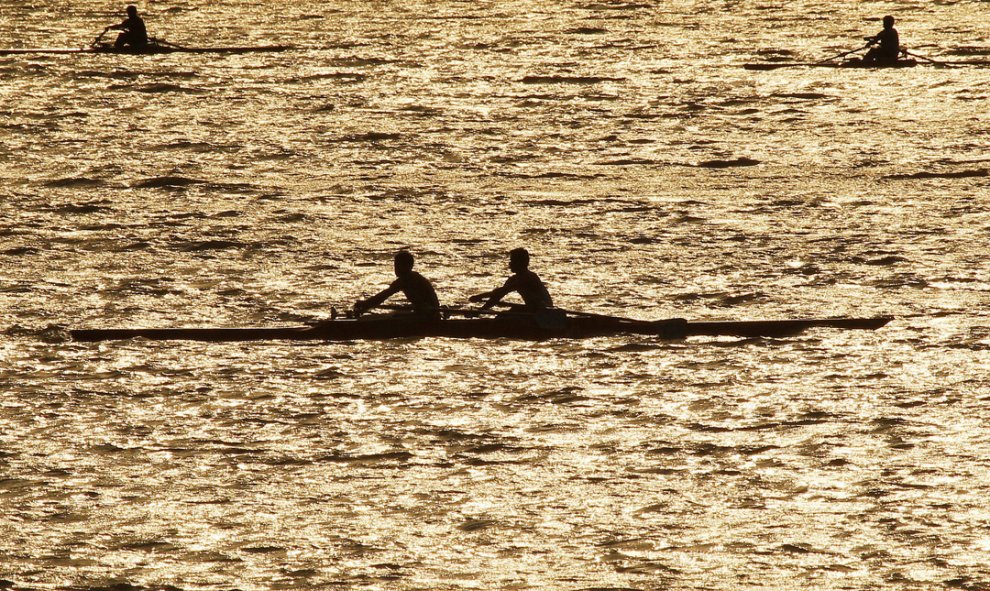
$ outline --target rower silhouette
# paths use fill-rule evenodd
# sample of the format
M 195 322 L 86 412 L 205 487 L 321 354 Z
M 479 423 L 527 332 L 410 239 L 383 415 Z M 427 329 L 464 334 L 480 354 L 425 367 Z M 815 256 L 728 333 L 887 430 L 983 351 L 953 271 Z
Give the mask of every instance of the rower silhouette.
M 126 7 L 127 17 L 124 21 L 116 25 L 109 26 L 104 29 L 104 33 L 111 30 L 121 30 L 113 46 L 118 49 L 129 47 L 136 49 L 140 49 L 148 44 L 148 37 L 146 27 L 144 21 L 138 16 L 137 7 L 132 4 Z
M 353 307 L 354 315 L 358 316 L 380 305 L 393 295 L 401 291 L 412 306 L 414 315 L 423 319 L 440 320 L 440 306 L 437 294 L 429 280 L 419 273 L 413 270 L 414 258 L 409 251 L 400 251 L 394 257 L 394 271 L 397 279 L 385 289 L 372 297 L 356 302 Z
M 895 18 L 889 15 L 883 18 L 883 30 L 874 36 L 865 38 L 870 49 L 863 58 L 863 63 L 868 64 L 892 64 L 896 62 L 901 51 L 898 32 L 894 27 Z
M 510 252 L 509 267 L 513 274 L 505 282 L 502 286 L 491 291 L 471 296 L 468 300 L 474 303 L 485 301 L 481 309 L 490 309 L 501 301 L 503 297 L 513 292 L 519 293 L 525 304 L 509 306 L 515 311 L 539 312 L 553 307 L 552 299 L 546 287 L 538 275 L 529 269 L 530 256 L 526 248 L 516 248 Z

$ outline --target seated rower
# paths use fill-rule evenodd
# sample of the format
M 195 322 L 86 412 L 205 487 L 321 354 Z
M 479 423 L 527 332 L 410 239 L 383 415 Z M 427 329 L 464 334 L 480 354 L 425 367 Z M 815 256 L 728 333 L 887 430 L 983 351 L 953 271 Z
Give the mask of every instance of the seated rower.
M 471 296 L 468 301 L 476 303 L 487 299 L 481 309 L 489 309 L 499 303 L 501 299 L 510 293 L 515 292 L 521 296 L 524 302 L 524 306 L 511 306 L 517 311 L 538 312 L 553 308 L 553 303 L 550 294 L 538 275 L 528 269 L 530 258 L 528 251 L 523 248 L 517 248 L 510 252 L 509 268 L 513 273 L 502 286 L 491 291 Z
M 118 49 L 129 47 L 136 49 L 140 49 L 148 44 L 148 37 L 144 21 L 138 16 L 137 9 L 133 4 L 126 7 L 127 18 L 119 24 L 106 27 L 104 33 L 110 30 L 117 30 L 121 31 L 113 46 Z
M 355 316 L 359 316 L 365 312 L 380 305 L 391 296 L 401 291 L 412 306 L 415 315 L 424 319 L 439 320 L 441 316 L 438 297 L 431 283 L 418 272 L 413 271 L 414 261 L 413 255 L 407 251 L 400 251 L 394 257 L 394 270 L 397 278 L 389 287 L 372 297 L 356 302 L 353 307 Z
M 863 58 L 863 62 L 869 64 L 892 64 L 896 62 L 901 51 L 898 32 L 894 27 L 895 18 L 888 15 L 883 18 L 883 30 L 873 37 L 866 38 L 867 46 L 872 47 Z M 871 46 L 878 44 L 875 48 Z

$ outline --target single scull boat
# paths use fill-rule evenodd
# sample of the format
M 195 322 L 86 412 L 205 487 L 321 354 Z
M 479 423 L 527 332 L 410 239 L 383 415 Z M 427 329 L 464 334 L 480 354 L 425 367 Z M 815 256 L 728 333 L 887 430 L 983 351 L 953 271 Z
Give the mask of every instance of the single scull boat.
M 762 71 L 773 70 L 785 68 L 847 68 L 870 69 L 887 69 L 910 68 L 920 65 L 918 61 L 913 59 L 900 59 L 893 63 L 867 63 L 857 58 L 840 62 L 815 62 L 811 63 L 799 62 L 759 63 L 747 63 L 743 65 L 744 69 Z M 937 67 L 941 65 L 932 63 L 931 65 Z
M 279 52 L 294 49 L 293 46 L 284 45 L 193 47 L 181 46 L 158 40 L 154 40 L 146 45 L 137 48 L 129 47 L 117 48 L 108 43 L 95 43 L 88 46 L 72 48 L 68 47 L 60 48 L 26 48 L 0 49 L 0 56 L 7 55 L 40 54 L 111 54 L 134 55 L 149 55 L 178 53 L 213 54 L 235 54 L 261 52 Z

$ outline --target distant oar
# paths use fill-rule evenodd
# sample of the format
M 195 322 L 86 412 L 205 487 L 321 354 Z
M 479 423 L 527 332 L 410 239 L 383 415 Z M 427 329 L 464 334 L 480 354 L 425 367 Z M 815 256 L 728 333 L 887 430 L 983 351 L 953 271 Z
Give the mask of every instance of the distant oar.
M 865 49 L 870 46 L 868 45 L 862 47 L 847 51 L 817 62 L 764 63 L 748 63 L 743 66 L 746 70 L 767 71 L 785 68 L 804 67 L 836 66 L 832 62 L 836 60 Z
M 758 71 L 769 71 L 787 68 L 803 68 L 821 66 L 834 66 L 834 64 L 829 64 L 809 62 L 791 62 L 787 63 L 749 63 L 743 64 L 743 68 L 747 70 Z
M 861 51 L 869 46 L 869 44 L 865 45 L 865 46 L 844 52 L 832 57 L 816 62 L 816 65 L 820 65 L 826 63 L 842 58 L 854 53 Z

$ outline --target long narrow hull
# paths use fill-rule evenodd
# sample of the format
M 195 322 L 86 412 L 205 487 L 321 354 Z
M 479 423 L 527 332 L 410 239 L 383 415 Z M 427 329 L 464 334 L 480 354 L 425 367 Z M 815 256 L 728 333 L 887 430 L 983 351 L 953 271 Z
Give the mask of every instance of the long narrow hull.
M 293 47 L 281 45 L 257 46 L 228 46 L 206 47 L 189 47 L 150 44 L 144 47 L 136 48 L 127 47 L 118 48 L 108 45 L 102 45 L 72 48 L 38 48 L 0 49 L 0 55 L 49 54 L 98 54 L 143 55 L 170 54 L 174 53 L 217 54 L 230 54 L 264 52 L 278 52 L 293 49 Z
M 70 330 L 73 340 L 87 342 L 141 338 L 152 340 L 182 340 L 216 342 L 279 340 L 309 340 L 332 341 L 375 340 L 434 337 L 453 338 L 544 340 L 549 339 L 574 339 L 626 335 L 646 335 L 668 339 L 676 339 L 694 336 L 780 337 L 793 335 L 812 328 L 856 329 L 875 330 L 890 322 L 890 317 L 864 318 L 840 318 L 752 321 L 724 321 L 690 322 L 680 319 L 661 320 L 653 322 L 612 319 L 573 317 L 560 326 L 544 327 L 534 320 L 514 318 L 451 319 L 434 322 L 395 319 L 335 320 L 311 327 L 257 328 L 80 329 Z
M 750 70 L 763 71 L 773 70 L 787 68 L 829 68 L 878 69 L 886 69 L 911 68 L 919 65 L 917 61 L 913 59 L 904 59 L 891 63 L 887 62 L 875 63 L 870 63 L 864 62 L 858 59 L 846 60 L 848 61 L 838 62 L 798 63 L 748 63 L 743 65 L 744 69 Z M 932 63 L 931 65 L 940 65 Z

